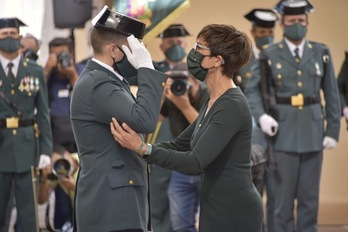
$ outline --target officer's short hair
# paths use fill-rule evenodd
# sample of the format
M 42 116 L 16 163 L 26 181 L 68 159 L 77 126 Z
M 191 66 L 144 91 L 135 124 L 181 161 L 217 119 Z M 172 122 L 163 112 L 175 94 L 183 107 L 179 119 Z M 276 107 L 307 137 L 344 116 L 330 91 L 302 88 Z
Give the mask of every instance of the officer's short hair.
M 119 44 L 117 45 L 120 46 L 126 42 L 127 36 L 109 31 L 110 30 L 105 30 L 101 28 L 94 27 L 92 30 L 90 35 L 91 45 L 95 54 L 102 54 L 102 53 L 104 46 L 113 43 Z

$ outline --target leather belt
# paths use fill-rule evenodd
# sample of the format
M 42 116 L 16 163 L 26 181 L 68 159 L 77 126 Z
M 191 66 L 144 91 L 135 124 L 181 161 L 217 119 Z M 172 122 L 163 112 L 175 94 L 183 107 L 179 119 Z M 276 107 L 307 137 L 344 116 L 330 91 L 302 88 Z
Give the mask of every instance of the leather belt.
M 291 105 L 296 107 L 303 106 L 320 103 L 320 98 L 319 96 L 305 97 L 300 93 L 298 95 L 294 95 L 290 97 L 280 97 L 276 96 L 276 100 L 277 104 L 284 104 Z
M 31 126 L 35 124 L 35 120 L 33 119 L 23 119 L 25 120 L 20 119 L 17 117 L 10 117 L 12 118 L 0 119 L 0 128 L 17 128 L 22 127 Z

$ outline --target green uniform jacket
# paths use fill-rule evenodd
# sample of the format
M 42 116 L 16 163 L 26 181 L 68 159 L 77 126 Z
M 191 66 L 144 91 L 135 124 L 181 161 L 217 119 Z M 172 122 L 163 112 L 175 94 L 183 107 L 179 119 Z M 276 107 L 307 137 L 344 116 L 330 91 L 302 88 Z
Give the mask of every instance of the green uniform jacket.
M 264 50 L 265 53 L 268 58 L 272 73 L 279 97 L 289 97 L 302 93 L 304 97 L 318 96 L 322 88 L 323 94 L 326 104 L 324 108 L 321 104 L 313 104 L 299 107 L 283 104 L 276 104 L 279 116 L 277 120 L 279 124 L 278 131 L 275 140 L 274 149 L 278 151 L 293 152 L 301 153 L 319 151 L 323 149 L 323 140 L 324 136 L 328 136 L 338 140 L 340 127 L 340 118 L 341 114 L 337 84 L 335 78 L 334 70 L 330 53 L 327 48 L 327 53 L 329 57 L 329 61 L 326 65 L 325 72 L 323 58 L 325 54 L 325 46 L 321 44 L 305 41 L 303 56 L 299 64 L 297 64 L 284 39 L 282 41 Z M 265 113 L 263 106 L 260 89 L 260 69 L 258 63 L 253 71 L 252 77 L 249 81 L 247 90 L 247 94 L 253 115 L 258 123 L 261 115 Z M 324 125 L 324 119 L 327 123 L 326 128 Z
M 254 53 L 252 53 L 252 55 L 249 60 L 247 64 L 246 64 L 235 73 L 233 74 L 234 78 L 235 84 L 239 86 L 244 93 L 248 83 L 248 82 L 252 75 L 251 68 L 252 70 L 252 67 L 256 61 L 256 59 L 254 55 Z
M 14 82 L 14 86 L 12 89 L 8 79 L 1 65 L 0 66 L 0 89 L 17 107 L 22 113 L 22 119 L 31 119 L 35 118 L 40 130 L 40 137 L 36 139 L 33 126 L 20 127 L 14 129 L 0 128 L 0 172 L 13 172 L 17 173 L 29 171 L 31 166 L 38 164 L 38 159 L 40 154 L 45 154 L 50 156 L 52 151 L 52 138 L 50 121 L 48 103 L 47 87 L 42 67 L 33 62 L 20 59 L 18 72 Z M 18 117 L 16 112 L 8 106 L 4 100 L 0 97 L 0 119 L 5 119 L 11 117 Z
M 112 72 L 93 61 L 89 61 L 80 76 L 74 88 L 71 103 L 71 116 L 73 129 L 80 157 L 80 171 L 77 183 L 76 200 L 76 218 L 78 231 L 85 232 L 100 232 L 133 229 L 147 230 L 149 208 L 148 203 L 147 163 L 137 154 L 120 146 L 114 139 L 110 130 L 110 123 L 113 116 L 121 123 L 125 122 L 138 133 L 150 133 L 154 131 L 158 118 L 163 89 L 166 79 L 166 75 L 154 70 L 143 68 L 138 69 L 138 87 L 137 98 L 133 97 L 127 86 Z

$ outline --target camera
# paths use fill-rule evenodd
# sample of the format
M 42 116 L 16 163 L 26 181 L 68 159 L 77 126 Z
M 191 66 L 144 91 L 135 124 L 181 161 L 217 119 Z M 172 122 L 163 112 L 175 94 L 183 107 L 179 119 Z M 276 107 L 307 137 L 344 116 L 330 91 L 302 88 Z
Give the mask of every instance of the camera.
M 169 75 L 169 77 L 173 79 L 173 83 L 172 83 L 170 88 L 174 95 L 179 96 L 185 94 L 186 90 L 189 89 L 188 78 L 188 71 L 174 70 L 173 69 Z
M 57 57 L 58 58 L 58 62 L 60 63 L 63 68 L 67 68 L 71 66 L 71 58 L 72 58 L 70 54 L 66 52 L 61 52 L 63 53 L 59 53 Z
M 34 50 L 27 48 L 29 49 L 26 49 L 23 53 L 23 57 L 26 59 L 32 60 L 33 61 L 37 61 L 38 57 L 38 56 Z
M 69 161 L 67 159 L 63 158 L 62 159 L 58 159 L 57 161 L 53 163 L 52 168 L 52 173 L 47 175 L 47 179 L 51 180 L 62 179 L 67 177 L 73 173 L 73 168 Z

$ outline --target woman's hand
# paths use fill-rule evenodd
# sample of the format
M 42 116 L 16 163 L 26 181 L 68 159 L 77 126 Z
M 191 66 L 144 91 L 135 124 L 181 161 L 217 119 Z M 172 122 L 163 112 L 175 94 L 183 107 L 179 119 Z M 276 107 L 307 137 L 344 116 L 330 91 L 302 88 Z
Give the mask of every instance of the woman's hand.
M 112 117 L 112 121 L 110 124 L 111 132 L 115 140 L 123 147 L 136 152 L 140 154 L 142 154 L 146 151 L 143 151 L 146 146 L 142 146 L 144 143 L 137 133 L 132 129 L 125 123 L 123 123 L 121 127 L 116 119 Z M 139 151 L 139 148 L 142 148 L 141 151 Z

